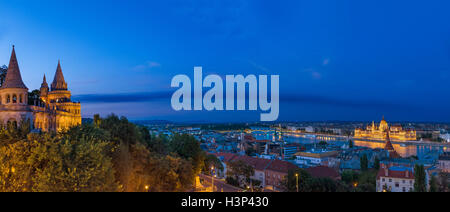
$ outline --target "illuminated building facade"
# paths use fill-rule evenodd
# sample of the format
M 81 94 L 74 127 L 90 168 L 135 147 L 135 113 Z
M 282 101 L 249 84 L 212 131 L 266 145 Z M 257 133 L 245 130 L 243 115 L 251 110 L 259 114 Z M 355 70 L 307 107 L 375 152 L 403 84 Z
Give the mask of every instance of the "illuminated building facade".
M 379 125 L 377 126 L 373 121 L 371 125 L 370 125 L 365 128 L 367 129 L 363 129 L 359 128 L 355 129 L 354 136 L 356 138 L 368 139 L 379 140 L 386 140 L 387 136 L 386 131 L 389 131 L 390 138 L 394 140 L 401 141 L 412 141 L 417 139 L 416 135 L 416 131 L 411 129 L 403 129 L 401 125 L 392 126 L 390 127 L 383 117 L 383 118 Z
M 71 93 L 68 89 L 62 71 L 59 61 L 54 79 L 49 89 L 45 76 L 41 86 L 39 99 L 32 102 L 28 102 L 28 89 L 23 82 L 16 56 L 14 45 L 12 52 L 5 80 L 0 88 L 0 123 L 4 126 L 11 124 L 17 125 L 24 121 L 30 121 L 32 129 L 38 129 L 44 131 L 62 131 L 71 127 L 81 124 L 81 103 L 71 102 Z

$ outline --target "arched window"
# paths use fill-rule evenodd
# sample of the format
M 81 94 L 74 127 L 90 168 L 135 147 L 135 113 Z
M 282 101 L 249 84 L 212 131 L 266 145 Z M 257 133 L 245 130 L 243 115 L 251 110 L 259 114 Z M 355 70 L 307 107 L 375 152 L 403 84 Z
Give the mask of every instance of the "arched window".
M 22 103 L 23 103 L 23 94 L 20 94 L 19 98 L 19 102 Z
M 11 101 L 9 93 L 7 96 L 6 103 L 10 103 Z
M 13 103 L 17 103 L 17 95 L 15 94 L 13 94 L 13 101 L 12 99 Z
M 0 96 L 0 104 L 2 104 L 2 96 Z

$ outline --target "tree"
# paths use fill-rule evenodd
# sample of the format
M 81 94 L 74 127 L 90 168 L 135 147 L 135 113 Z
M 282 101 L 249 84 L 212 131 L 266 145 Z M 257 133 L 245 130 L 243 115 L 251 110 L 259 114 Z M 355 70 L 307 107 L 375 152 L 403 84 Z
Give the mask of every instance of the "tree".
M 34 105 L 40 102 L 40 90 L 34 89 L 36 90 L 34 90 L 30 92 L 28 92 L 28 104 L 30 105 Z
M 450 177 L 450 174 L 448 173 L 441 172 L 440 174 L 439 172 L 438 183 L 438 191 L 441 192 L 446 192 L 450 191 L 450 185 L 449 181 Z
M 346 183 L 350 185 L 351 185 L 358 181 L 359 176 L 357 172 L 349 170 L 346 170 L 342 172 L 341 176 L 341 180 Z
M 364 153 L 360 159 L 360 165 L 361 171 L 367 171 L 368 169 L 368 159 L 366 154 L 365 155 Z
M 179 156 L 183 158 L 191 161 L 193 166 L 194 170 L 195 173 L 199 174 L 202 169 L 204 165 L 204 160 L 206 156 L 206 155 L 200 147 L 200 144 L 193 136 L 185 134 L 181 135 L 177 134 L 175 134 L 169 144 L 170 153 L 171 152 L 178 154 Z
M 282 186 L 286 192 L 296 192 L 297 190 L 297 180 L 298 178 L 299 191 L 302 192 L 309 190 L 309 186 L 308 184 L 311 178 L 310 174 L 305 170 L 300 168 L 296 169 L 288 170 L 288 175 L 283 179 L 282 184 Z
M 93 121 L 94 125 L 98 127 L 99 125 L 100 127 L 101 122 L 101 118 L 99 114 L 94 114 L 94 120 Z
M 240 186 L 241 185 L 245 182 L 249 181 L 250 177 L 254 175 L 254 168 L 250 165 L 246 164 L 244 161 L 240 160 L 236 161 L 233 161 L 228 164 L 228 168 L 227 173 L 228 176 L 234 177 L 235 180 L 239 181 Z
M 210 167 L 214 167 L 219 170 L 223 171 L 224 168 L 222 162 L 214 155 L 208 154 L 210 155 L 207 155 L 204 161 L 205 165 L 204 166 L 204 170 L 203 168 L 204 173 L 208 174 L 209 176 L 211 173 Z
M 161 136 L 152 136 L 147 128 L 130 123 L 125 117 L 118 118 L 114 114 L 96 123 L 86 123 L 71 128 L 64 132 L 57 133 L 53 132 L 30 133 L 30 120 L 22 120 L 19 125 L 10 122 L 7 127 L 0 126 L 0 191 L 120 191 L 186 191 L 191 189 L 194 182 L 194 177 L 205 164 L 221 164 L 217 158 L 210 157 L 205 160 L 205 153 L 201 149 L 198 142 L 191 136 L 179 135 L 171 139 Z
M 435 176 L 431 176 L 429 183 L 430 186 L 429 191 L 430 192 L 437 192 L 438 190 L 437 180 Z
M 192 164 L 188 161 L 181 158 L 170 155 L 165 156 L 154 156 L 150 159 L 146 173 L 146 176 L 150 176 L 148 182 L 149 187 L 150 191 L 159 192 L 174 192 L 185 191 L 193 185 L 195 173 L 193 171 Z
M 80 139 L 82 140 L 59 140 L 55 142 L 46 142 L 34 150 L 30 160 L 34 164 L 44 164 L 43 168 L 38 168 L 33 178 L 34 183 L 33 187 L 33 191 L 60 192 L 90 192 L 113 191 L 117 191 L 119 185 L 115 182 L 112 158 L 107 156 L 107 152 L 112 150 L 109 143 L 101 141 Z
M 420 165 L 416 164 L 414 170 L 415 181 L 414 186 L 414 191 L 417 192 L 426 192 L 426 174 L 423 165 Z
M 6 78 L 7 71 L 8 67 L 4 65 L 0 67 L 0 86 L 2 86 Z
M 329 144 L 325 141 L 320 141 L 319 144 L 320 146 L 324 147 L 328 145 Z
M 380 161 L 378 157 L 375 157 L 374 164 L 374 168 L 375 170 L 379 170 L 380 166 Z

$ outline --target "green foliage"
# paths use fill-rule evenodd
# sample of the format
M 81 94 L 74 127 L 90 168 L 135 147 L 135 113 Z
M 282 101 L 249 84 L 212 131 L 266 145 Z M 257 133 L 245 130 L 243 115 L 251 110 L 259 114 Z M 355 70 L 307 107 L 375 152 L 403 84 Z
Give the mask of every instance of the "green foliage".
M 205 154 L 200 148 L 199 144 L 192 136 L 178 135 L 171 139 L 164 137 L 152 136 L 146 128 L 132 124 L 125 118 L 112 115 L 104 119 L 97 116 L 94 123 L 74 127 L 62 133 L 30 133 L 30 124 L 29 120 L 21 122 L 17 125 L 12 123 L 7 126 L 0 126 L 0 191 L 61 191 L 65 192 L 70 191 L 79 192 L 96 191 L 186 191 L 192 188 L 195 177 L 206 164 L 220 164 L 217 158 L 206 158 Z
M 10 144 L 4 145 L 0 148 L 0 164 L 2 164 L 0 170 L 0 182 L 4 182 L 0 187 L 0 191 L 108 191 L 114 191 L 117 187 L 113 174 L 111 158 L 105 155 L 105 151 L 112 151 L 112 147 L 107 142 L 95 140 L 68 140 L 58 137 L 54 137 L 47 135 L 30 134 L 27 139 Z
M 0 67 L 0 86 L 2 86 L 4 81 L 6 78 L 7 71 L 8 67 L 4 65 Z
M 297 180 L 298 178 L 299 191 L 302 192 L 309 190 L 309 186 L 308 183 L 312 177 L 310 175 L 306 170 L 298 168 L 299 169 L 293 169 L 288 171 L 288 176 L 283 179 L 283 183 L 284 190 L 288 191 L 289 192 L 296 192 L 297 190 Z M 295 176 L 298 175 L 298 177 Z
M 204 161 L 204 167 L 203 172 L 209 175 L 211 174 L 211 172 L 210 168 L 213 167 L 222 171 L 224 170 L 224 168 L 222 162 L 214 155 L 209 155 L 211 154 L 207 155 Z
M 416 164 L 414 170 L 415 181 L 414 186 L 414 191 L 417 192 L 425 192 L 427 191 L 426 186 L 426 175 L 425 170 L 423 165 L 420 165 Z
M 172 139 L 169 143 L 169 150 L 174 153 L 185 159 L 186 159 L 192 162 L 192 165 L 196 174 L 199 174 L 200 172 L 204 167 L 204 161 L 206 157 L 206 155 L 204 151 L 200 148 L 200 143 L 192 136 L 184 134 L 183 135 L 175 134 Z
M 379 170 L 380 168 L 380 160 L 377 156 L 374 161 L 374 168 L 375 170 Z
M 341 181 L 336 181 L 330 178 L 315 178 L 311 176 L 308 172 L 303 169 L 297 169 L 289 170 L 288 175 L 284 178 L 282 183 L 285 191 L 292 192 L 297 192 L 297 181 L 298 183 L 298 191 L 301 192 L 343 192 L 348 191 L 347 186 Z
M 99 114 L 94 114 L 94 117 L 93 122 L 95 126 L 99 127 L 101 123 L 101 118 Z
M 34 89 L 36 90 L 34 90 L 30 92 L 28 92 L 28 104 L 30 105 L 34 105 L 35 103 L 36 101 L 36 103 L 40 102 L 40 90 Z
M 368 170 L 368 168 L 369 162 L 366 154 L 365 154 L 361 156 L 360 161 L 360 166 L 362 172 L 363 170 L 363 172 Z
M 347 171 L 342 172 L 341 177 L 342 182 L 346 184 L 346 186 L 350 191 L 361 192 L 375 192 L 376 190 L 376 180 L 377 170 L 368 170 L 363 172 L 359 172 L 351 171 L 345 170 Z
M 353 183 L 358 182 L 359 176 L 359 174 L 357 172 L 348 170 L 346 170 L 342 172 L 341 176 L 341 180 L 346 183 L 350 185 L 355 184 Z
M 320 146 L 324 146 L 323 147 L 328 145 L 329 144 L 325 141 L 320 141 L 319 144 Z
M 112 191 L 117 191 L 118 185 L 115 180 L 112 159 L 107 153 L 113 151 L 113 147 L 108 142 L 97 140 L 88 140 L 84 139 L 78 140 L 68 140 L 62 139 L 54 141 L 47 141 L 38 146 L 38 148 L 33 149 L 33 153 L 29 159 L 31 164 L 43 164 L 37 168 L 33 177 L 33 191 L 68 192 L 89 192 Z
M 240 185 L 242 185 L 246 183 L 244 182 L 249 182 L 249 178 L 254 175 L 254 168 L 250 165 L 241 160 L 237 160 L 239 161 L 233 161 L 228 164 L 227 174 L 229 177 L 233 177 L 236 181 L 238 181 Z
M 225 178 L 225 180 L 227 184 L 232 185 L 236 187 L 237 187 L 241 186 L 238 184 L 240 184 L 238 180 L 233 177 L 229 176 Z
M 354 146 L 354 144 L 352 140 L 349 140 L 349 148 L 353 148 Z
M 435 176 L 431 176 L 431 178 L 429 182 L 430 188 L 429 187 L 429 192 L 437 192 L 438 190 L 437 180 Z
M 450 174 L 448 173 L 443 172 L 439 173 L 437 180 L 438 187 L 438 191 L 441 192 L 449 192 L 450 190 Z

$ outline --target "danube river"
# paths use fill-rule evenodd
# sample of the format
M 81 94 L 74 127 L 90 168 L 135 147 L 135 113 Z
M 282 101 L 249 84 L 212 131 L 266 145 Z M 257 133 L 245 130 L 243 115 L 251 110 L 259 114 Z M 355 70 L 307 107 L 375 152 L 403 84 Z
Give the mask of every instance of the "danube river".
M 397 142 L 393 141 L 395 142 L 391 142 L 396 151 L 403 157 L 417 156 L 423 153 L 433 150 L 450 151 L 450 144 L 447 143 L 443 144 L 437 143 L 415 142 Z M 313 144 L 321 141 L 325 141 L 329 143 L 339 143 L 343 144 L 349 141 L 348 137 L 338 136 L 330 136 L 307 134 L 284 134 L 283 139 L 289 143 Z M 385 141 L 381 141 L 358 139 L 353 139 L 354 144 L 355 146 L 366 147 L 374 149 L 379 148 L 385 148 Z

